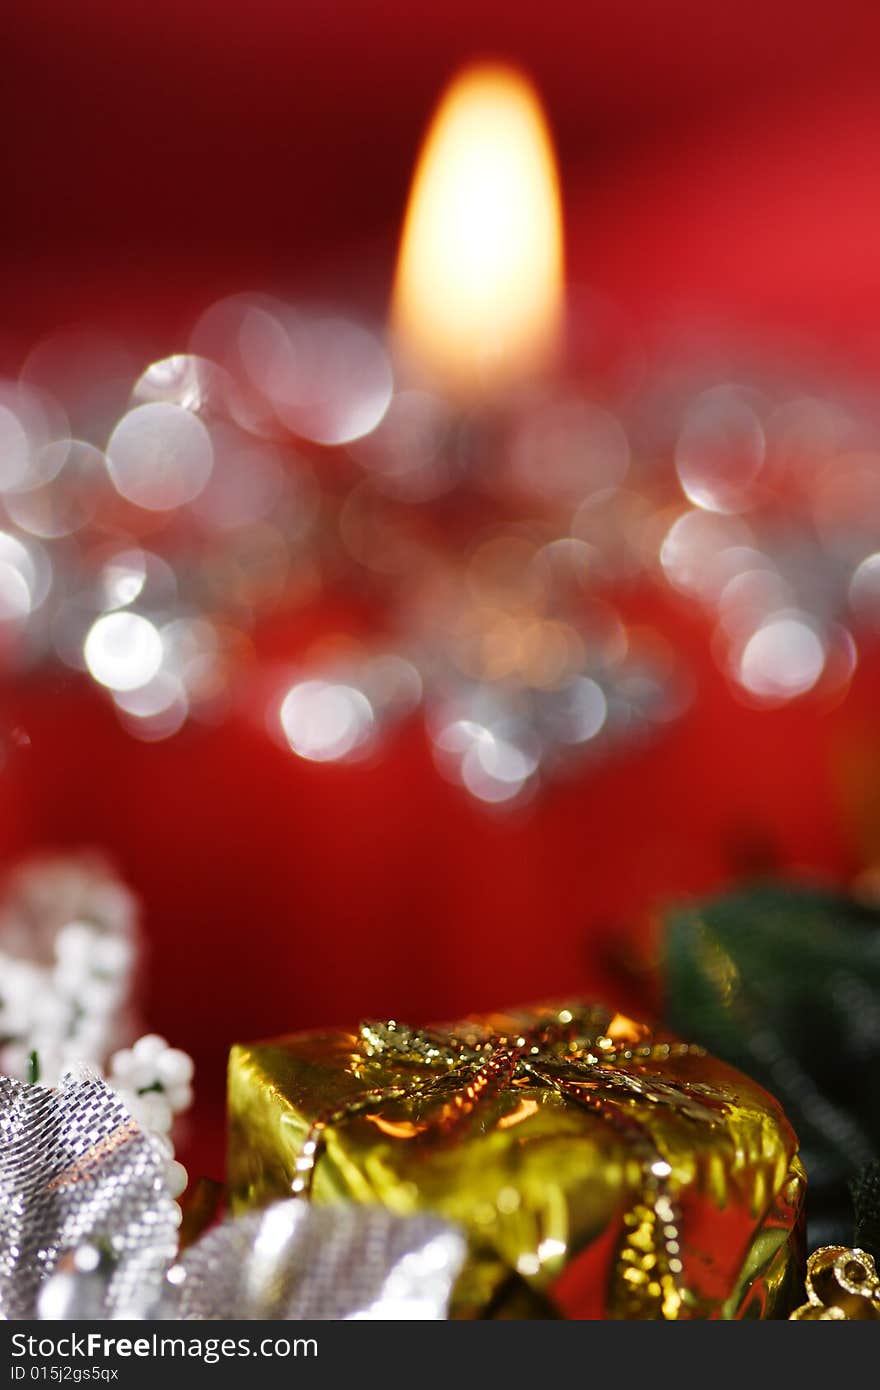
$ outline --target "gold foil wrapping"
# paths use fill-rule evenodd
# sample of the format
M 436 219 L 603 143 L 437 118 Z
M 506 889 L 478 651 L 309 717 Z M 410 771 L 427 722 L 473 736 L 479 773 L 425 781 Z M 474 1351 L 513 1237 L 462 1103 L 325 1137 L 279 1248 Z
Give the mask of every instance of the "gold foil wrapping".
M 801 1296 L 801 1208 L 804 1187 L 796 1140 L 777 1103 L 755 1083 L 697 1049 L 597 1006 L 570 1004 L 467 1020 L 451 1027 L 416 1031 L 398 1023 L 366 1024 L 356 1033 L 301 1034 L 232 1049 L 229 1075 L 231 1200 L 237 1210 L 295 1192 L 316 1202 L 378 1202 L 399 1213 L 431 1209 L 467 1229 L 470 1254 L 453 1296 L 454 1317 L 689 1318 L 787 1317 Z

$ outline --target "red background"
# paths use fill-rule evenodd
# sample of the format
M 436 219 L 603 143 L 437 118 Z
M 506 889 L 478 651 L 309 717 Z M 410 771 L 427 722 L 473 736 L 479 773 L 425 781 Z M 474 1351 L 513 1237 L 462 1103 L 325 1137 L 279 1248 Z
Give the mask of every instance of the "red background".
M 43 332 L 78 319 L 115 325 L 143 344 L 145 358 L 181 349 L 194 314 L 225 291 L 324 284 L 382 305 L 418 139 L 440 88 L 463 59 L 489 55 L 521 62 L 541 87 L 558 140 L 566 201 L 571 275 L 620 303 L 639 328 L 693 313 L 810 342 L 871 374 L 880 357 L 880 92 L 876 80 L 880 12 L 874 4 L 658 3 L 415 3 L 140 0 L 8 0 L 4 21 L 0 359 L 12 367 Z M 280 751 L 243 715 L 210 732 L 193 726 L 163 745 L 131 741 L 100 694 L 84 683 L 54 676 L 6 685 L 0 709 L 7 736 L 0 828 L 7 857 L 39 845 L 106 846 L 143 899 L 151 953 L 146 1009 L 150 1024 L 199 1056 L 202 1109 L 189 1154 L 195 1167 L 218 1169 L 217 1108 L 229 1041 L 377 1013 L 421 1019 L 548 994 L 592 990 L 649 1009 L 650 934 L 641 924 L 656 906 L 770 865 L 847 879 L 873 850 L 860 818 L 880 671 L 869 652 L 846 703 L 831 711 L 810 698 L 772 714 L 739 706 L 708 657 L 708 629 L 699 616 L 672 604 L 661 617 L 695 672 L 698 698 L 689 716 L 663 738 L 547 793 L 536 812 L 497 821 L 437 777 L 417 722 L 395 733 L 383 761 L 369 767 L 311 767 Z M 266 650 L 294 652 L 318 630 L 349 618 L 322 610 L 289 620 L 262 638 Z M 656 599 L 633 596 L 634 610 L 652 615 Z

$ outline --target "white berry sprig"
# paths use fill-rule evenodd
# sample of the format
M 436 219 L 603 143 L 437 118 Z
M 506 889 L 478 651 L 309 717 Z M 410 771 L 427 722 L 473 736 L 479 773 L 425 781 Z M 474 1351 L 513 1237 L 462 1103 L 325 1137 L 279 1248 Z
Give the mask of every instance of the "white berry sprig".
M 187 1173 L 182 1164 L 175 1160 L 171 1132 L 174 1119 L 192 1104 L 193 1059 L 185 1052 L 170 1046 L 165 1039 L 155 1034 L 146 1034 L 129 1047 L 119 1050 L 111 1057 L 107 1080 L 123 1100 L 135 1120 L 161 1142 L 167 1153 L 166 1177 L 173 1197 L 179 1196 L 186 1187 Z
M 155 1034 L 146 1034 L 128 1047 L 120 1045 L 137 1033 L 131 1002 L 138 951 L 137 901 L 99 855 L 83 854 L 67 856 L 39 856 L 16 867 L 0 895 L 0 1072 L 31 1083 L 56 1086 L 64 1074 L 85 1069 L 105 1077 L 143 1129 L 151 1134 L 166 1156 L 166 1177 L 172 1197 L 181 1195 L 188 1181 L 185 1167 L 175 1160 L 171 1134 L 174 1119 L 192 1104 L 193 1059 Z

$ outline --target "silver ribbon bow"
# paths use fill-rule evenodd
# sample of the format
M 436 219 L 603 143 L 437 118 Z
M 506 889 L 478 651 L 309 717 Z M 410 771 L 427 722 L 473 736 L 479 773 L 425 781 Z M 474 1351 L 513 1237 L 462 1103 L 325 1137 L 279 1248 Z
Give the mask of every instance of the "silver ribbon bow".
M 294 1199 L 224 1222 L 199 1239 L 176 1264 L 178 1212 L 163 1181 L 164 1156 L 156 1143 L 138 1127 L 111 1088 L 94 1076 L 69 1076 L 53 1089 L 0 1077 L 0 1314 L 1 1318 L 362 1319 L 436 1319 L 445 1317 L 451 1288 L 464 1260 L 465 1239 L 457 1229 L 430 1215 L 397 1217 L 380 1207 L 340 1206 L 318 1208 Z

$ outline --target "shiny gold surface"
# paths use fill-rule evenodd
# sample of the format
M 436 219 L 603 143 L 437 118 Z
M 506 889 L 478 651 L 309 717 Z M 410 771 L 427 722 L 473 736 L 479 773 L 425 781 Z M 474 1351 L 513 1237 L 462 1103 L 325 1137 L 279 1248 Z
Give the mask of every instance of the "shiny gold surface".
M 787 1317 L 797 1297 L 803 1181 L 793 1134 L 776 1102 L 756 1084 L 697 1049 L 598 1007 L 570 1004 L 469 1020 L 449 1028 L 414 1030 L 397 1023 L 363 1024 L 358 1034 L 304 1034 L 232 1049 L 229 1077 L 231 1195 L 238 1209 L 297 1191 L 317 1202 L 380 1202 L 400 1213 L 429 1207 L 468 1229 L 471 1253 L 453 1300 L 455 1316 L 675 1318 Z
M 806 1285 L 807 1301 L 791 1314 L 792 1320 L 880 1320 L 880 1283 L 872 1256 L 861 1249 L 827 1245 L 818 1249 L 810 1256 L 807 1265 Z

